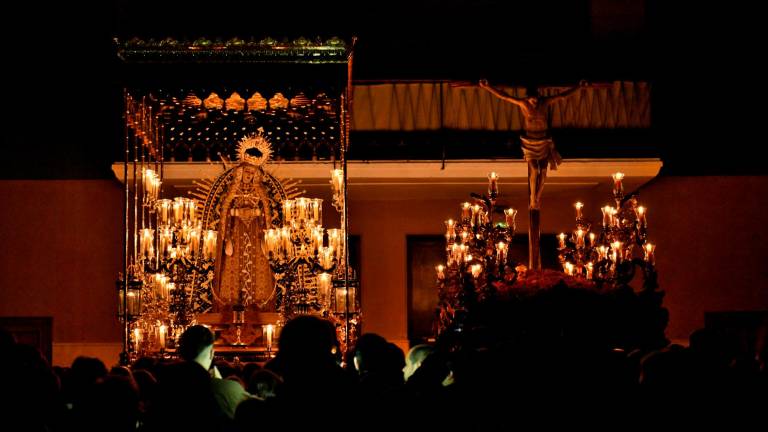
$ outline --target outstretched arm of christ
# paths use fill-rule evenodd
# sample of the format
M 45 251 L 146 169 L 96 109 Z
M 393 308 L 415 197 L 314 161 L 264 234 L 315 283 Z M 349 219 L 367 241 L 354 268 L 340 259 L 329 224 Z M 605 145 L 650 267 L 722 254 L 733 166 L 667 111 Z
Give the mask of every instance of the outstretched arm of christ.
M 525 105 L 524 98 L 517 98 L 510 96 L 504 92 L 490 85 L 487 80 L 483 79 L 479 81 L 479 86 L 492 94 L 497 97 L 503 100 L 514 104 L 521 107 Z
M 585 80 L 581 80 L 578 85 L 570 88 L 562 92 L 555 95 L 544 98 L 547 105 L 565 98 L 573 94 L 583 88 L 590 87 L 589 83 Z

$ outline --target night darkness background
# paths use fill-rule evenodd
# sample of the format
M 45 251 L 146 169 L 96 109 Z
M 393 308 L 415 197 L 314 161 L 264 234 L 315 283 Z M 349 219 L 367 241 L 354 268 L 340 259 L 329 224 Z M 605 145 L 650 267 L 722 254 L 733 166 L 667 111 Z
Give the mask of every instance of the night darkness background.
M 2 142 L 4 159 L 8 157 L 0 179 L 80 179 L 112 177 L 108 166 L 119 157 L 122 130 L 120 117 L 122 74 L 112 38 L 188 38 L 274 38 L 358 36 L 354 67 L 354 80 L 425 79 L 475 80 L 485 77 L 495 83 L 570 85 L 583 78 L 591 81 L 648 80 L 653 84 L 653 139 L 665 164 L 663 175 L 721 175 L 764 174 L 765 139 L 763 135 L 764 69 L 758 65 L 763 55 L 761 15 L 730 2 L 697 2 L 581 0 L 567 2 L 494 0 L 333 2 L 164 2 L 119 0 L 90 5 L 25 3 L 5 12 L 3 63 L 5 80 Z

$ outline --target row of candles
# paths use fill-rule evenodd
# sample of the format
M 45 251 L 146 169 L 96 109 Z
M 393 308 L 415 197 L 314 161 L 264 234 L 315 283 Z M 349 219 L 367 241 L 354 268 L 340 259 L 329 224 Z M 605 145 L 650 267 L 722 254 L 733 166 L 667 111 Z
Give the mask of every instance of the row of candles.
M 156 347 L 162 350 L 167 349 L 169 340 L 173 335 L 169 334 L 169 326 L 159 322 L 146 330 L 141 327 L 137 326 L 133 328 L 132 335 L 133 342 L 137 349 L 145 344 L 156 344 Z M 273 340 L 276 335 L 277 326 L 273 324 L 262 325 L 262 332 L 263 344 L 270 351 L 273 345 Z
M 320 225 L 307 224 L 302 227 L 294 224 L 280 228 L 268 229 L 264 230 L 264 246 L 267 257 L 277 263 L 285 263 L 297 256 L 315 260 L 324 270 L 329 270 L 342 259 L 344 251 L 343 244 L 343 231 L 339 229 L 325 229 Z M 326 232 L 327 230 L 327 246 L 323 245 Z
M 203 230 L 200 224 L 194 227 L 185 226 L 177 230 L 168 227 L 160 228 L 157 236 L 160 254 L 159 259 L 176 259 L 185 258 L 192 259 L 201 258 L 205 260 L 214 260 L 218 235 L 215 230 Z M 139 232 L 139 260 L 155 260 L 155 230 L 151 228 L 141 228 Z M 174 244 L 174 235 L 177 240 Z M 202 250 L 199 249 L 202 241 Z

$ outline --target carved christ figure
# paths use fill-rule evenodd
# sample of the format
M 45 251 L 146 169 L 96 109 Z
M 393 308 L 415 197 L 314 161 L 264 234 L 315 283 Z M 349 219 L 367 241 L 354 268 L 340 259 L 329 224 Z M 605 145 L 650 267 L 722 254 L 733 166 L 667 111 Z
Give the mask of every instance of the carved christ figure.
M 548 166 L 555 171 L 562 160 L 549 133 L 549 105 L 568 96 L 587 85 L 586 81 L 581 81 L 578 86 L 571 88 L 556 95 L 547 97 L 540 96 L 536 87 L 529 88 L 527 97 L 520 98 L 511 96 L 501 90 L 493 87 L 485 80 L 480 80 L 479 86 L 502 100 L 509 102 L 519 107 L 523 116 L 523 133 L 520 138 L 523 155 L 528 165 L 529 207 L 529 267 L 533 270 L 541 270 L 540 245 L 540 211 L 541 199 Z
M 586 81 L 581 81 L 578 86 L 571 88 L 556 95 L 547 97 L 539 96 L 538 91 L 535 87 L 530 88 L 526 97 L 519 98 L 510 96 L 501 90 L 491 86 L 486 80 L 480 80 L 479 86 L 502 100 L 509 102 L 519 107 L 523 115 L 523 134 L 520 138 L 524 157 L 528 163 L 529 171 L 529 209 L 540 209 L 541 197 L 548 167 L 555 171 L 562 160 L 549 133 L 549 106 L 553 103 L 566 97 L 587 86 Z

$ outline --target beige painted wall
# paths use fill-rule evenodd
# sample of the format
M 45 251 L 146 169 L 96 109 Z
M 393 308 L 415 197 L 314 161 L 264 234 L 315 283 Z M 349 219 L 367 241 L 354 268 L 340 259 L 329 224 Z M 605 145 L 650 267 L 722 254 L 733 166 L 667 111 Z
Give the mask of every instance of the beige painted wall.
M 666 291 L 665 304 L 669 309 L 671 317 L 667 333 L 670 338 L 687 338 L 692 331 L 704 325 L 704 312 L 716 311 L 768 310 L 768 267 L 765 260 L 768 255 L 768 203 L 765 198 L 768 187 L 768 177 L 672 177 L 657 179 L 643 189 L 643 198 L 651 209 L 648 216 L 652 228 L 651 233 L 658 243 L 657 263 L 660 287 Z
M 119 350 L 120 328 L 115 318 L 116 308 L 114 281 L 121 268 L 122 222 L 122 189 L 115 181 L 0 181 L 0 245 L 0 316 L 54 316 L 54 364 L 68 364 L 78 352 L 102 357 L 108 363 L 113 363 Z M 650 237 L 658 244 L 658 265 L 661 288 L 667 292 L 665 302 L 672 316 L 667 336 L 682 340 L 702 324 L 705 311 L 768 309 L 768 268 L 763 261 L 768 254 L 768 205 L 764 198 L 768 185 L 768 177 L 674 177 L 657 179 L 641 189 L 641 199 L 649 208 Z M 463 195 L 453 200 L 417 201 L 404 196 L 397 200 L 350 202 L 351 233 L 362 235 L 362 295 L 365 331 L 376 332 L 402 345 L 407 344 L 406 234 L 442 234 L 444 218 L 456 217 Z M 596 220 L 609 192 L 596 187 L 574 196 L 567 194 L 544 194 L 543 231 L 556 232 L 570 228 L 573 222 L 572 202 L 578 197 L 587 204 L 586 213 Z M 513 206 L 524 209 L 525 195 L 519 191 L 504 196 Z M 524 212 L 520 213 L 518 231 L 528 230 Z
M 84 352 L 91 352 L 95 344 L 113 344 L 120 341 L 120 328 L 116 319 L 117 303 L 115 291 L 115 281 L 121 268 L 122 198 L 120 186 L 115 182 L 103 180 L 64 180 L 60 181 L 0 181 L 0 245 L 0 316 L 53 316 L 54 364 L 65 364 L 72 361 L 73 344 L 83 344 Z M 113 358 L 102 358 L 109 363 Z

